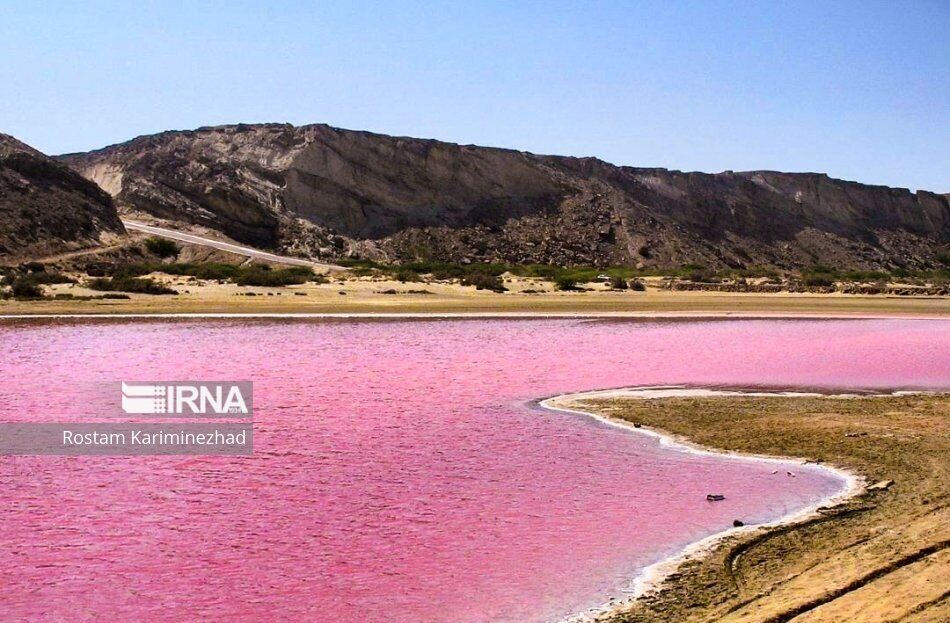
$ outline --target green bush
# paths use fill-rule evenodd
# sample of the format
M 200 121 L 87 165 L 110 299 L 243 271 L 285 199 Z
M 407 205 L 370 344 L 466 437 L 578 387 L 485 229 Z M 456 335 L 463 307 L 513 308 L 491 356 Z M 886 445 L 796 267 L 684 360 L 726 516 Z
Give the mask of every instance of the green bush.
M 91 280 L 87 283 L 87 287 L 94 290 L 111 292 L 115 291 L 137 293 L 153 295 L 160 295 L 177 294 L 176 291 L 147 278 L 123 277 L 112 277 L 110 278 L 96 278 Z
M 288 285 L 301 284 L 311 280 L 326 283 L 326 276 L 316 275 L 309 267 L 299 266 L 284 268 L 273 268 L 268 265 L 258 265 L 242 266 L 220 263 L 172 263 L 168 264 L 158 263 L 134 263 L 115 267 L 111 272 L 112 278 L 123 279 L 140 277 L 156 271 L 171 275 L 192 277 L 203 280 L 230 281 L 239 285 L 276 287 Z
M 500 293 L 507 290 L 499 276 L 486 273 L 474 273 L 464 277 L 461 281 L 462 285 L 473 286 L 480 290 L 489 290 Z
M 1 283 L 10 286 L 10 295 L 19 299 L 35 299 L 44 297 L 44 291 L 40 286 L 44 285 L 66 283 L 75 283 L 75 280 L 60 273 L 48 270 L 39 263 L 30 263 L 26 269 L 34 271 L 24 274 L 12 269 L 4 273 Z
M 313 271 L 305 267 L 297 267 L 274 269 L 266 265 L 257 265 L 248 267 L 240 271 L 233 279 L 237 285 L 246 286 L 278 287 L 290 285 L 297 285 L 305 283 L 314 277 Z
M 718 279 L 713 272 L 705 269 L 693 269 L 686 275 L 686 279 L 695 283 L 714 283 L 718 281 Z
M 172 264 L 146 264 L 132 265 L 119 272 L 134 275 L 142 275 L 154 272 L 161 272 L 167 274 L 181 276 L 191 276 L 199 279 L 225 281 L 232 279 L 240 271 L 240 267 L 235 265 L 219 263 L 203 263 L 199 264 L 189 263 L 174 263 Z
M 573 277 L 567 276 L 559 276 L 555 281 L 555 286 L 557 290 L 566 291 L 577 290 L 577 281 Z
M 611 276 L 609 283 L 610 287 L 615 290 L 622 290 L 627 289 L 628 285 L 622 276 L 616 275 Z
M 421 280 L 420 274 L 409 270 L 398 270 L 394 276 L 396 280 L 403 283 L 408 282 L 417 282 Z
M 351 268 L 374 269 L 381 269 L 386 267 L 374 261 L 365 259 L 355 258 L 345 258 L 337 261 L 336 263 L 341 266 Z
M 96 275 L 88 271 L 91 276 L 102 276 L 106 275 L 117 278 L 126 278 L 139 277 L 150 273 L 155 272 L 156 268 L 151 264 L 141 263 L 133 263 L 113 266 L 103 271 L 96 271 Z
M 39 284 L 29 277 L 22 277 L 12 281 L 11 294 L 18 299 L 34 299 L 43 297 L 43 291 Z
M 556 266 L 537 264 L 529 264 L 511 267 L 511 271 L 516 275 L 528 278 L 537 278 L 550 281 L 554 281 L 560 273 L 562 269 Z
M 44 269 L 40 271 L 31 273 L 29 276 L 21 277 L 21 279 L 30 279 L 33 283 L 43 285 L 69 283 L 75 283 L 75 280 L 61 273 L 48 271 Z
M 829 287 L 834 285 L 834 279 L 832 275 L 825 273 L 811 273 L 803 275 L 802 282 L 805 286 L 814 287 Z
M 418 261 L 399 265 L 389 269 L 396 275 L 402 273 L 407 274 L 411 273 L 417 275 L 431 274 L 434 278 L 439 280 L 456 279 L 462 279 L 467 273 L 466 268 L 459 264 L 453 264 L 441 262 L 427 261 Z
M 150 237 L 145 242 L 146 249 L 153 254 L 163 259 L 170 257 L 177 256 L 181 249 L 174 241 L 168 239 L 157 237 Z

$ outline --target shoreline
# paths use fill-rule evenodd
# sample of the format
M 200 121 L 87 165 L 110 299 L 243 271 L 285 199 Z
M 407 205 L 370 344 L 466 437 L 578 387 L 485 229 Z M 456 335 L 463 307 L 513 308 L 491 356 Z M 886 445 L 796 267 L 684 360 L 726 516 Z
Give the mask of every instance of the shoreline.
M 669 398 L 696 397 L 704 398 L 729 397 L 827 398 L 848 399 L 910 395 L 923 392 L 900 390 L 889 392 L 828 394 L 815 392 L 781 391 L 769 392 L 753 389 L 746 391 L 740 388 L 726 389 L 689 386 L 641 386 L 561 394 L 537 401 L 538 405 L 543 409 L 588 417 L 608 426 L 658 439 L 660 444 L 681 452 L 749 461 L 802 465 L 805 458 L 798 457 L 743 453 L 704 446 L 681 436 L 668 433 L 649 427 L 638 427 L 629 421 L 564 406 L 573 402 L 587 398 L 650 400 Z M 830 472 L 842 481 L 843 487 L 839 492 L 821 499 L 799 510 L 767 523 L 734 527 L 711 535 L 687 545 L 680 551 L 643 568 L 626 584 L 614 590 L 625 595 L 621 600 L 610 595 L 606 602 L 561 620 L 557 623 L 594 623 L 621 614 L 644 596 L 656 590 L 686 562 L 708 555 L 727 538 L 740 534 L 763 533 L 809 520 L 819 515 L 819 509 L 833 508 L 848 502 L 866 491 L 867 482 L 865 478 L 841 466 L 821 464 L 814 467 Z
M 118 316 L 160 315 L 228 315 L 237 317 L 278 314 L 301 317 L 419 315 L 483 315 L 487 317 L 530 315 L 606 316 L 633 317 L 663 315 L 670 317 L 716 315 L 807 316 L 950 317 L 950 296 L 882 295 L 798 293 L 739 293 L 696 291 L 670 291 L 649 286 L 645 292 L 608 290 L 602 283 L 581 292 L 555 291 L 546 283 L 516 279 L 506 282 L 509 292 L 497 293 L 458 284 L 359 278 L 279 287 L 243 286 L 227 283 L 193 282 L 189 277 L 159 277 L 160 284 L 178 291 L 178 295 L 160 296 L 133 293 L 110 299 L 92 298 L 102 294 L 79 284 L 57 284 L 46 286 L 46 298 L 35 300 L 0 299 L 0 315 L 12 316 L 107 315 Z
M 891 319 L 914 320 L 950 320 L 948 316 L 940 314 L 915 314 L 854 311 L 847 313 L 836 312 L 756 311 L 725 312 L 721 311 L 582 311 L 514 311 L 402 312 L 184 312 L 72 313 L 0 314 L 0 320 L 101 319 L 314 319 L 518 319 L 545 319 L 549 318 L 580 319 L 801 319 L 855 320 L 878 320 Z

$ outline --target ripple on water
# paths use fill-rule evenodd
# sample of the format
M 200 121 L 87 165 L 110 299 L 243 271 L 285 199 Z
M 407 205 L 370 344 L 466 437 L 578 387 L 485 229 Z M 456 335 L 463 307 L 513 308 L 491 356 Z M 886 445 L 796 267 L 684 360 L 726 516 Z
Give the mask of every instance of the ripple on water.
M 251 457 L 9 457 L 0 459 L 0 543 L 0 609 L 12 620 L 184 620 L 360 622 L 463 622 L 552 620 L 603 602 L 640 569 L 742 519 L 747 524 L 771 521 L 836 492 L 842 483 L 818 468 L 798 466 L 796 479 L 772 473 L 775 466 L 673 451 L 656 441 L 574 415 L 539 411 L 530 401 L 557 393 L 646 384 L 688 384 L 849 387 L 946 387 L 950 381 L 950 325 L 936 320 L 799 321 L 597 322 L 554 319 L 387 322 L 211 321 L 0 324 L 0 400 L 7 420 L 78 420 L 116 408 L 113 381 L 151 379 L 249 379 L 255 381 L 255 455 Z M 726 493 L 723 502 L 706 502 L 709 491 Z

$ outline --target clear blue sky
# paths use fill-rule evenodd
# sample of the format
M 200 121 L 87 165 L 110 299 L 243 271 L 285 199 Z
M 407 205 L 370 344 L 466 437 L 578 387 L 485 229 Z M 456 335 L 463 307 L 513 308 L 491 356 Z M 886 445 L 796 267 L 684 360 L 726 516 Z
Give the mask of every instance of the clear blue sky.
M 613 163 L 706 171 L 768 169 L 823 172 L 858 181 L 950 192 L 950 0 L 891 1 L 627 2 L 291 2 L 33 2 L 0 0 L 0 128 L 49 153 L 85 150 L 163 130 L 236 122 L 323 122 L 340 127 L 577 156 L 597 156 Z

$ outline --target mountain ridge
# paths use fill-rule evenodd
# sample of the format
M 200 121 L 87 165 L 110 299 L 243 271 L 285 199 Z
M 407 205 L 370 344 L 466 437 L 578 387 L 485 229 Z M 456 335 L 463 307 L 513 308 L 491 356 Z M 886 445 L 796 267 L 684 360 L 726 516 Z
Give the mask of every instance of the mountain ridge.
M 11 136 L 0 133 L 0 257 L 35 257 L 99 245 L 106 238 L 123 234 L 124 230 L 111 197 L 94 183 L 86 179 L 68 167 Z
M 288 249 L 325 258 L 358 255 L 396 260 L 427 259 L 462 262 L 495 261 L 564 264 L 667 266 L 693 263 L 716 267 L 770 266 L 797 269 L 820 262 L 850 268 L 927 268 L 937 265 L 937 250 L 950 242 L 950 200 L 947 195 L 838 180 L 823 173 L 787 173 L 769 170 L 709 173 L 614 165 L 594 157 L 569 157 L 341 129 L 323 124 L 234 124 L 147 135 L 85 153 L 66 154 L 58 158 L 103 187 L 122 205 L 154 215 L 215 228 L 240 241 L 270 248 Z
M 344 128 L 325 123 L 316 123 L 297 125 L 287 122 L 242 123 L 238 122 L 204 126 L 191 129 L 164 130 L 150 134 L 141 134 L 126 140 L 83 151 L 74 151 L 47 155 L 53 159 L 67 162 L 83 157 L 101 154 L 142 141 L 149 141 L 173 135 L 193 135 L 203 132 L 229 129 L 262 127 L 303 129 L 312 128 L 322 128 L 372 137 L 428 142 L 463 147 L 515 153 L 538 158 L 554 158 L 566 160 L 593 161 L 621 169 L 629 169 L 639 171 L 660 171 L 687 175 L 691 174 L 715 176 L 727 174 L 748 175 L 755 173 L 779 173 L 791 175 L 824 177 L 837 182 L 898 191 L 905 191 L 911 194 L 921 192 L 938 195 L 950 198 L 950 192 L 942 192 L 923 189 L 911 189 L 906 186 L 892 186 L 836 177 L 826 172 L 818 171 L 784 171 L 777 169 L 728 169 L 720 171 L 687 170 L 662 167 L 641 167 L 624 164 L 616 164 L 598 156 L 573 156 L 536 152 L 530 150 L 472 143 L 457 143 L 443 139 L 414 137 L 373 131 Z

